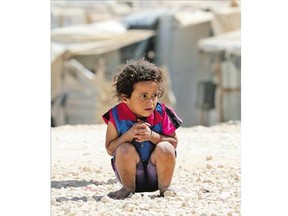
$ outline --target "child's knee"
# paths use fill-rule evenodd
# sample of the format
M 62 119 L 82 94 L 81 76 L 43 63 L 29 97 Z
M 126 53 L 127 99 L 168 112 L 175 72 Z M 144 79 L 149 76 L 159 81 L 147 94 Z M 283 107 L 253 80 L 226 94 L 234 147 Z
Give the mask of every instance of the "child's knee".
M 124 143 L 122 144 L 117 148 L 116 153 L 116 158 L 120 158 L 121 160 L 125 159 L 129 160 L 133 160 L 133 159 L 137 161 L 139 161 L 139 157 L 134 146 L 132 144 L 128 143 Z
M 133 152 L 133 148 L 134 148 L 131 144 L 127 143 L 124 143 L 119 146 L 118 147 L 116 151 L 116 156 L 124 156 L 128 154 Z
M 173 145 L 172 145 L 168 142 L 161 142 L 156 145 L 156 147 L 155 151 L 157 151 L 157 154 L 164 157 L 175 157 L 175 149 Z

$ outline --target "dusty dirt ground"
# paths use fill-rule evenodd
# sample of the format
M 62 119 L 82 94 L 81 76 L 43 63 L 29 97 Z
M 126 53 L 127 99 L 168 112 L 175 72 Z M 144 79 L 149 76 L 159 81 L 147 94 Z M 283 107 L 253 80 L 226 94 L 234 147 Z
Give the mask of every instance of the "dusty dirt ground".
M 180 127 L 177 131 L 179 141 L 177 149 L 177 162 L 171 186 L 177 193 L 166 193 L 164 198 L 154 197 L 160 192 L 146 193 L 137 193 L 130 197 L 123 200 L 114 200 L 107 197 L 108 192 L 120 189 L 121 185 L 117 182 L 110 164 L 110 157 L 106 152 L 104 145 L 106 125 L 92 125 L 62 126 L 51 129 L 51 211 L 51 215 L 56 216 L 65 215 L 69 216 L 92 215 L 101 215 L 105 216 L 114 215 L 163 215 L 167 216 L 184 215 L 207 216 L 232 216 L 241 215 L 241 122 L 229 122 L 210 127 L 197 126 L 188 128 Z

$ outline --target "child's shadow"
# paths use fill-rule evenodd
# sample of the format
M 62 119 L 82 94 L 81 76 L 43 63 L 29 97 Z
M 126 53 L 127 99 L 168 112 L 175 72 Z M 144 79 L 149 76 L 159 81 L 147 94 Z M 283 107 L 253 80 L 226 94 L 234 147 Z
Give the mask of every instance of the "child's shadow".
M 106 182 L 100 181 L 96 181 L 90 180 L 92 181 L 88 181 L 82 180 L 84 181 L 74 180 L 56 181 L 52 181 L 51 184 L 51 188 L 56 188 L 58 189 L 72 187 L 84 187 L 90 185 L 104 185 L 116 183 L 118 181 L 115 179 L 110 179 Z M 88 198 L 84 196 L 82 197 L 75 197 L 68 199 L 70 198 L 64 197 L 57 197 L 56 200 L 57 202 L 72 201 L 76 201 L 81 200 L 85 202 L 87 202 Z M 94 198 L 94 195 L 93 197 L 96 201 L 100 201 L 102 197 L 103 196 L 97 196 L 96 195 L 97 199 Z
M 64 181 L 52 181 L 51 184 L 51 188 L 55 188 L 60 189 L 63 187 L 63 188 L 72 187 L 84 187 L 88 185 L 95 184 L 91 181 L 86 181 L 70 180 L 66 180 Z

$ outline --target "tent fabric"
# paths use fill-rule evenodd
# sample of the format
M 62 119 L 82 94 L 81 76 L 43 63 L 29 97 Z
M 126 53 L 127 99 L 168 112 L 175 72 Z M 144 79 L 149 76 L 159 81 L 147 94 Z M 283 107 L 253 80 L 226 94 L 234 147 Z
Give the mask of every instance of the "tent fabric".
M 158 10 L 147 10 L 131 14 L 123 19 L 123 23 L 126 27 L 128 29 L 147 29 L 156 30 L 158 27 L 159 19 L 162 15 L 166 13 L 166 10 L 162 10 L 160 9 Z
M 214 16 L 212 21 L 211 23 L 214 35 L 221 35 L 221 34 L 237 30 L 241 28 L 241 9 L 238 7 L 235 8 L 229 7 L 230 8 L 226 7 L 228 8 L 223 8 L 214 10 L 213 12 Z
M 198 45 L 199 49 L 205 52 L 219 52 L 223 51 L 241 55 L 241 30 L 238 30 L 230 32 L 224 34 L 204 39 L 199 40 Z
M 84 33 L 76 35 L 74 33 L 77 29 L 74 27 L 70 29 L 65 29 L 65 31 L 52 31 L 52 41 L 55 42 L 64 47 L 66 55 L 72 56 L 75 55 L 101 54 L 106 53 L 126 46 L 140 41 L 145 40 L 151 37 L 155 34 L 153 30 L 128 30 L 124 32 L 120 33 L 104 33 L 100 34 L 99 32 L 92 34 L 87 26 L 87 28 L 80 27 L 79 30 Z M 88 30 L 86 35 L 84 30 Z M 53 56 L 53 49 L 52 54 Z

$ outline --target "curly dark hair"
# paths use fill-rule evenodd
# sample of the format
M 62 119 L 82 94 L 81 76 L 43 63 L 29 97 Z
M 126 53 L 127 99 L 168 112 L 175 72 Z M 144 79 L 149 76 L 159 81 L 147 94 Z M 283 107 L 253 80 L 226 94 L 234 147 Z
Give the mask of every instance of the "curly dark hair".
M 112 85 L 116 87 L 116 95 L 120 101 L 121 94 L 125 94 L 129 99 L 134 89 L 133 88 L 134 84 L 141 81 L 154 81 L 158 83 L 159 85 L 159 93 L 158 97 L 162 96 L 164 92 L 163 87 L 162 89 L 161 84 L 164 78 L 163 72 L 154 64 L 149 62 L 143 58 L 140 58 L 140 59 L 132 61 L 120 66 L 120 68 L 118 72 L 113 78 L 114 84 Z

